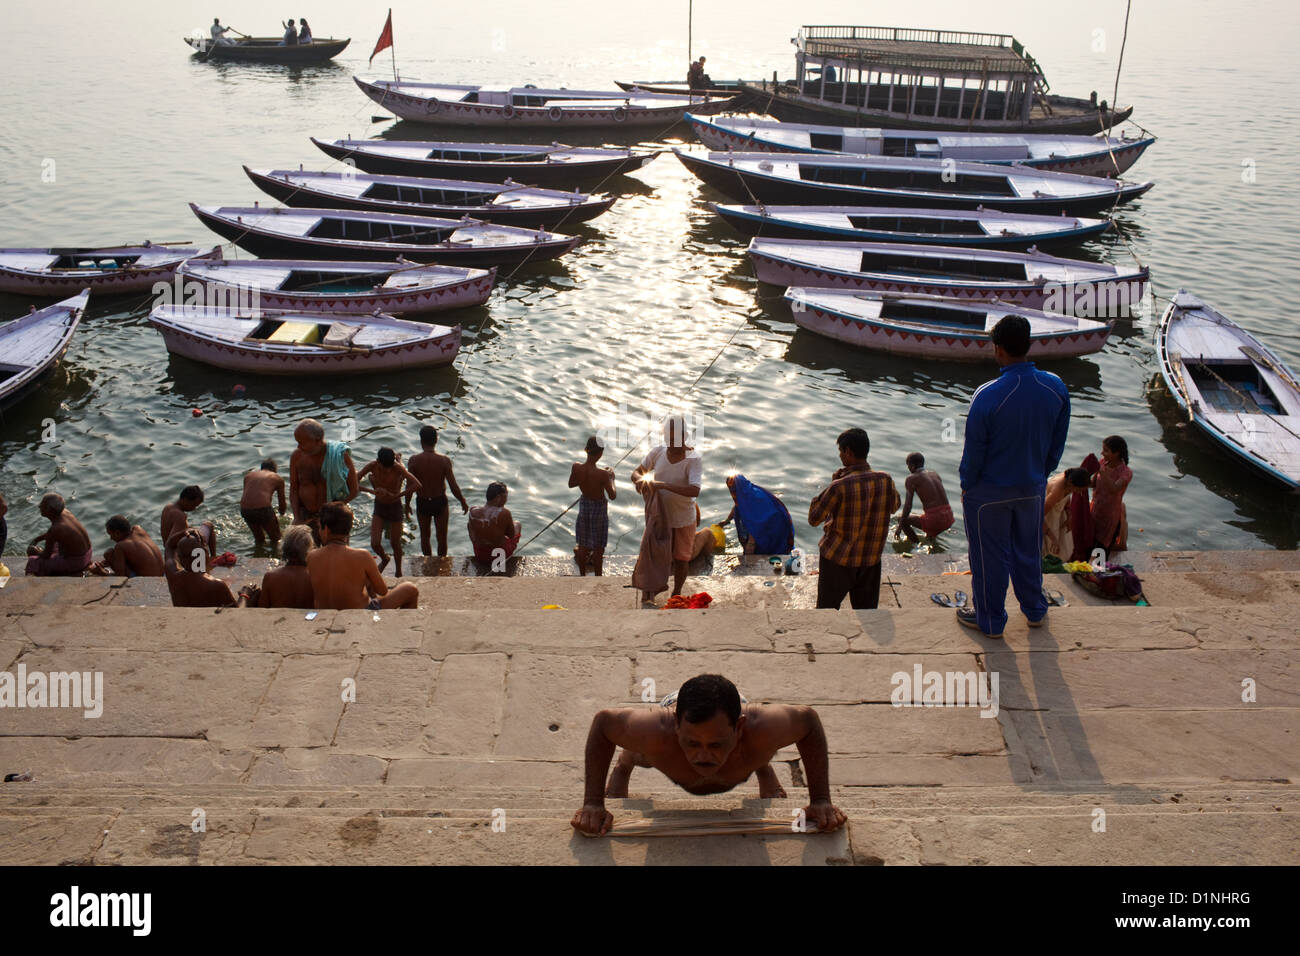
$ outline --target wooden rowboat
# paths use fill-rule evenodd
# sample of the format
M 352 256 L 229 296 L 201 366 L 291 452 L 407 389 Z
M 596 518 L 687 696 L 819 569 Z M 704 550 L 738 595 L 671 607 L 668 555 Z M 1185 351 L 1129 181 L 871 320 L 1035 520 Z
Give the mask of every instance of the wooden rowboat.
M 881 205 L 938 208 L 990 208 L 1004 211 L 1046 214 L 1078 214 L 1107 209 L 1133 199 L 1151 189 L 1153 182 L 1138 183 L 1029 169 L 940 160 L 821 154 L 773 153 L 721 153 L 695 154 L 673 149 L 678 159 L 703 181 L 740 202 Z
M 1072 244 L 1100 234 L 1111 227 L 1109 220 L 1010 213 L 982 209 L 970 210 L 856 206 L 800 206 L 711 204 L 713 210 L 744 235 L 788 238 L 894 242 L 998 248 L 1022 248 Z
M 85 310 L 90 294 L 88 289 L 73 297 L 0 326 L 0 407 L 7 407 L 30 393 L 53 368 L 65 352 Z
M 615 197 L 589 195 L 581 192 L 565 192 L 509 183 L 497 185 L 468 181 L 359 173 L 353 171 L 255 170 L 244 167 L 245 174 L 263 191 L 290 206 L 301 207 L 362 209 L 447 218 L 471 217 L 479 220 L 520 227 L 547 228 L 589 220 L 610 209 Z
M 638 169 L 659 156 L 659 151 L 566 146 L 557 143 L 549 145 L 383 140 L 338 140 L 329 143 L 312 138 L 314 144 L 332 158 L 348 162 L 365 172 L 423 177 L 441 177 L 498 183 L 508 180 L 540 186 L 570 188 L 586 183 L 602 183 L 611 177 Z
M 1286 364 L 1260 341 L 1190 293 L 1180 290 L 1164 315 L 1156 335 L 1156 350 L 1162 376 L 1169 390 L 1190 421 L 1234 457 L 1293 491 L 1300 490 L 1300 380 Z
M 376 103 L 405 120 L 432 124 L 483 127 L 663 128 L 681 121 L 687 111 L 706 112 L 727 107 L 733 99 L 670 95 L 640 92 L 543 89 L 532 87 L 498 87 L 405 81 L 368 81 L 353 77 L 359 88 Z
M 665 80 L 661 81 L 614 81 L 621 90 L 632 92 L 636 91 L 681 96 L 713 96 L 737 97 L 742 93 L 740 81 L 713 81 L 706 86 L 691 87 L 685 82 Z
M 350 39 L 315 38 L 308 44 L 285 45 L 282 38 L 252 37 L 232 39 L 227 42 L 214 43 L 210 37 L 190 36 L 183 39 L 195 52 L 195 57 L 204 60 L 227 60 L 301 64 L 325 62 L 342 52 L 350 44 Z
M 160 332 L 170 353 L 231 371 L 275 375 L 330 375 L 387 372 L 451 364 L 459 350 L 461 329 L 407 321 L 382 314 L 325 317 L 317 313 L 258 311 L 244 312 L 222 308 L 166 305 L 153 309 L 149 322 Z
M 990 300 L 1070 315 L 1117 317 L 1140 301 L 1150 272 L 1146 267 L 1122 269 L 1114 265 L 1053 257 L 1033 250 L 1027 253 L 942 246 L 753 238 L 747 251 L 760 281 L 774 285 L 856 290 L 868 293 L 941 296 L 967 300 Z
M 250 260 L 196 259 L 183 264 L 177 271 L 171 303 L 201 303 L 207 305 L 241 303 L 271 310 L 304 311 L 337 314 L 381 312 L 399 316 L 437 312 L 482 304 L 490 296 L 497 270 L 389 262 L 334 262 L 314 260 L 254 259 Z
M 764 117 L 737 115 L 705 117 L 688 114 L 687 119 L 699 140 L 711 150 L 728 150 L 871 155 L 945 159 L 1001 165 L 1012 165 L 1092 176 L 1114 177 L 1123 174 L 1156 139 L 1152 136 L 1138 138 L 1071 135 L 961 133 L 936 130 L 905 130 L 788 123 Z
M 84 289 L 91 289 L 97 296 L 146 292 L 157 282 L 170 278 L 180 264 L 189 258 L 219 254 L 217 247 L 210 250 L 145 243 L 141 246 L 57 248 L 0 248 L 0 292 L 53 298 L 74 295 Z
M 272 258 L 351 260 L 396 260 L 399 256 L 412 261 L 479 267 L 544 261 L 564 254 L 580 244 L 583 238 L 480 222 L 352 210 L 198 206 L 190 203 L 191 210 L 208 227 L 254 255 Z
M 1004 315 L 1021 315 L 1029 321 L 1031 333 L 1030 360 L 1037 361 L 1074 357 L 1102 350 L 1113 324 L 997 303 L 972 303 L 943 297 L 867 294 L 837 290 L 791 287 L 785 294 L 797 325 L 812 332 L 860 348 L 916 358 L 929 358 L 950 361 L 993 361 L 992 329 Z

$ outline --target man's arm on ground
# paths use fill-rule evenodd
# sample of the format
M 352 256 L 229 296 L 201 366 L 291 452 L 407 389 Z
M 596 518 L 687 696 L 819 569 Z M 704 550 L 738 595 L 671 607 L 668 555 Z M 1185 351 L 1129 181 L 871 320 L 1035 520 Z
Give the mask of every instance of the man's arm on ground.
M 802 759 L 810 797 L 810 804 L 806 811 L 807 819 L 822 832 L 838 829 L 847 819 L 844 814 L 831 804 L 829 785 L 829 762 L 827 741 L 819 716 L 811 706 L 786 707 L 791 713 L 791 730 L 797 735 L 794 741 Z
M 579 484 L 579 480 L 577 472 L 578 466 L 577 462 L 572 464 L 567 487 L 573 488 Z
M 910 515 L 914 492 L 914 476 L 910 476 L 905 480 L 906 498 L 903 507 L 901 518 L 905 519 Z
M 609 499 L 616 500 L 616 477 L 613 469 L 605 469 Z
M 593 836 L 607 833 L 613 821 L 612 815 L 604 808 L 604 792 L 610 764 L 617 746 L 637 752 L 644 750 L 648 741 L 648 732 L 654 727 L 656 715 L 649 711 L 621 708 L 601 710 L 593 718 L 585 749 L 585 769 L 583 806 L 575 815 L 571 823 L 574 828 Z
M 279 507 L 279 514 L 283 515 L 286 510 L 286 500 L 285 479 L 282 477 L 278 477 L 276 489 L 275 490 L 278 497 Z

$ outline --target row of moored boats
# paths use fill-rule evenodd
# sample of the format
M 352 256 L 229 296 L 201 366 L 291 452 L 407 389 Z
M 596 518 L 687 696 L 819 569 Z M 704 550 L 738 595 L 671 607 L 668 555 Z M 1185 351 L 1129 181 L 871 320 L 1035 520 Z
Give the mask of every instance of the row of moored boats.
M 312 142 L 346 170 L 244 168 L 251 182 L 282 206 L 190 206 L 205 226 L 259 259 L 230 259 L 220 250 L 149 245 L 106 249 L 0 250 L 0 291 L 71 298 L 0 328 L 8 365 L 0 366 L 0 402 L 24 390 L 61 355 L 87 305 L 87 294 L 139 294 L 170 281 L 173 292 L 149 316 L 171 352 L 221 368 L 279 374 L 385 371 L 450 363 L 460 347 L 460 327 L 411 322 L 410 317 L 482 304 L 500 270 L 562 256 L 580 245 L 582 238 L 554 231 L 604 214 L 616 197 L 584 191 L 654 161 L 660 150 L 480 143 L 349 139 Z M 858 347 L 929 359 L 976 360 L 991 355 L 990 329 L 1005 314 L 1020 314 L 1030 321 L 1033 359 L 1068 358 L 1102 350 L 1119 314 L 1141 301 L 1150 274 L 1143 265 L 1117 266 L 1049 254 L 1105 233 L 1115 208 L 1144 194 L 1153 184 L 1120 178 L 1153 142 L 1153 137 L 986 134 L 879 130 L 782 123 L 762 117 L 685 114 L 707 151 L 672 150 L 688 170 L 732 201 L 711 204 L 720 217 L 752 238 L 747 252 L 760 281 L 785 287 L 795 323 L 811 332 Z M 1266 473 L 1300 486 L 1300 444 L 1280 419 L 1300 413 L 1300 387 L 1274 353 L 1197 299 L 1182 294 L 1164 315 L 1159 340 L 1163 376 L 1192 419 Z M 605 104 L 607 123 L 632 122 Z M 399 106 L 396 89 L 384 90 L 385 106 Z

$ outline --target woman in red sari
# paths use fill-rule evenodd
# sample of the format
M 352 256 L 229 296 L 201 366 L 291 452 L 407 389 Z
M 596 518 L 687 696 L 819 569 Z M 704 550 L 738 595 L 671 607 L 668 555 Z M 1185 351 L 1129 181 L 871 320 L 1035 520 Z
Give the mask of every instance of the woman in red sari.
M 1127 550 L 1127 523 L 1123 495 L 1132 478 L 1132 472 L 1128 465 L 1129 457 L 1126 441 L 1118 436 L 1109 436 L 1102 441 L 1102 465 L 1093 480 L 1095 490 L 1091 510 L 1095 546 L 1103 549 L 1108 553 Z

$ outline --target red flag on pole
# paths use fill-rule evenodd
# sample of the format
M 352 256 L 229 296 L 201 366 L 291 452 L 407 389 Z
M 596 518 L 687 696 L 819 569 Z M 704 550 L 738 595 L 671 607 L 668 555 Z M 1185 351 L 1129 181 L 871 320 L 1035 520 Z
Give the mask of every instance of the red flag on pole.
M 370 58 L 370 62 L 372 65 L 374 56 L 383 50 L 393 45 L 393 37 L 391 17 L 391 7 L 388 12 L 387 20 Z

